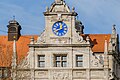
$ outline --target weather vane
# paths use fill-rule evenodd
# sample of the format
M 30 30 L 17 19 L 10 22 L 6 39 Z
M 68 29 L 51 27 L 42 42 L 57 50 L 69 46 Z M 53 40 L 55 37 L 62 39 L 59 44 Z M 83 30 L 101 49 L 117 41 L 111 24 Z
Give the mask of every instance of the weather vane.
M 13 20 L 15 20 L 15 15 L 13 15 Z

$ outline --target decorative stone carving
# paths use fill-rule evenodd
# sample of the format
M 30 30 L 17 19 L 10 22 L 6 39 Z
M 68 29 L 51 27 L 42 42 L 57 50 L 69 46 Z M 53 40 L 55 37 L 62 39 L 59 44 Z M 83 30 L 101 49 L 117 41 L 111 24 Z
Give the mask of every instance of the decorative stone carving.
M 69 80 L 69 74 L 67 73 L 54 73 L 53 78 L 53 80 Z
M 38 43 L 45 43 L 46 42 L 45 37 L 46 37 L 45 32 L 45 30 L 42 34 L 41 32 L 41 35 L 38 37 L 37 42 Z
M 70 80 L 69 77 L 70 79 L 69 75 L 69 72 L 65 70 L 53 70 L 52 73 L 52 79 L 55 80 Z
M 90 73 L 91 74 L 91 78 L 104 78 L 104 71 L 102 70 L 91 70 Z
M 79 71 L 73 71 L 73 77 L 76 78 L 86 78 L 86 74 L 85 71 L 81 70 L 82 71 L 77 70 Z
M 28 79 L 32 76 L 31 75 L 30 71 L 18 71 L 17 73 L 17 77 L 20 79 L 24 78 L 25 80 L 25 78 Z
M 57 14 L 59 22 L 60 21 L 62 20 L 62 15 L 61 14 Z
M 53 22 L 54 22 L 58 21 L 58 17 L 57 19 L 58 15 L 54 15 L 56 16 L 51 16 L 50 21 Z
M 35 77 L 38 78 L 48 78 L 48 71 L 35 71 Z
M 67 16 L 63 16 L 62 14 L 58 14 L 58 15 L 50 17 L 47 19 L 50 20 L 51 22 L 64 21 L 70 21 L 70 18 Z
M 78 36 L 78 40 L 79 42 L 83 42 L 83 37 L 82 36 Z
M 27 57 L 22 61 L 21 61 L 19 65 L 18 64 L 18 69 L 29 69 L 30 67 L 30 63 L 27 61 L 29 61 Z
M 105 65 L 104 64 L 103 56 L 101 54 L 99 57 L 99 62 L 101 65 Z
M 51 37 L 51 43 L 53 44 L 57 44 L 55 43 L 60 44 L 66 44 L 70 43 L 70 38 L 66 37 L 60 38 L 55 38 L 57 37 L 53 38 L 55 37 Z
M 78 40 L 76 42 L 80 43 L 78 42 L 82 43 L 84 41 L 82 36 L 80 36 L 77 32 L 75 38 Z
M 109 75 L 110 79 L 109 77 L 110 80 L 114 79 L 114 77 L 113 72 L 110 71 Z
M 91 63 L 92 67 L 98 67 L 99 61 L 96 59 L 92 60 L 91 59 Z
M 50 12 L 70 12 L 70 9 L 69 8 L 63 0 L 55 0 L 55 3 L 52 4 L 50 8 Z M 60 6 L 60 4 L 61 4 L 61 5 Z
M 103 57 L 104 56 L 100 55 L 98 57 L 94 54 L 91 58 L 91 67 L 103 67 L 104 63 L 103 61 Z

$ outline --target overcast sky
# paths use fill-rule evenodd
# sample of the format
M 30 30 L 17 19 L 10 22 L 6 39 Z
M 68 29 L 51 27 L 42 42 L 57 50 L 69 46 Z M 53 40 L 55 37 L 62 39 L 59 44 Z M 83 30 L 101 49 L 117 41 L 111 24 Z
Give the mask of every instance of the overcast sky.
M 111 33 L 112 29 L 112 25 L 115 24 L 116 24 L 117 33 L 120 34 L 120 0 L 65 0 L 65 1 L 69 6 L 70 8 L 75 7 L 75 11 L 77 12 L 79 17 L 78 18 L 84 25 L 85 27 L 84 32 L 87 34 L 106 34 Z M 22 28 L 21 32 L 23 36 L 24 35 L 33 34 L 37 34 L 39 35 L 44 29 L 45 24 L 44 23 L 44 17 L 43 13 L 45 10 L 47 5 L 49 8 L 50 6 L 54 1 L 55 0 L 0 0 L 0 35 L 6 35 L 7 33 L 7 27 L 9 20 L 13 19 L 13 16 L 16 16 L 16 19 L 20 24 Z

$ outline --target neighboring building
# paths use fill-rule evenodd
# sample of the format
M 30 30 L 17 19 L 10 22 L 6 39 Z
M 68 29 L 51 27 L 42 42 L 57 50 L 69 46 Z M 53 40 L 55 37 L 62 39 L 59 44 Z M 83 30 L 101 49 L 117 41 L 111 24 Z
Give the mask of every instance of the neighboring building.
M 35 35 L 27 35 L 21 36 L 20 32 L 21 28 L 20 24 L 15 20 L 11 20 L 9 23 L 8 28 L 8 36 L 0 36 L 0 75 L 1 79 L 6 79 L 21 80 L 120 80 L 120 67 L 119 38 L 118 34 L 116 32 L 115 25 L 113 25 L 112 34 L 84 34 L 84 30 L 83 32 L 84 27 L 82 23 L 76 19 L 77 14 L 74 9 L 73 7 L 71 11 L 65 1 L 61 0 L 54 0 L 56 1 L 52 4 L 50 8 L 46 7 L 46 12 L 44 12 L 45 20 L 45 30 L 39 36 Z

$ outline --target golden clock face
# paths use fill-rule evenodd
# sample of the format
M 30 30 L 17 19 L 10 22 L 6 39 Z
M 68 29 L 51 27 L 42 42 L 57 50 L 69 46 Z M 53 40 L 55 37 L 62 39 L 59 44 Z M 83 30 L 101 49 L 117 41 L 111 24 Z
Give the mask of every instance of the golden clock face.
M 55 35 L 59 36 L 63 36 L 67 33 L 68 29 L 66 24 L 64 22 L 60 21 L 55 23 L 54 23 L 52 27 L 52 30 Z

